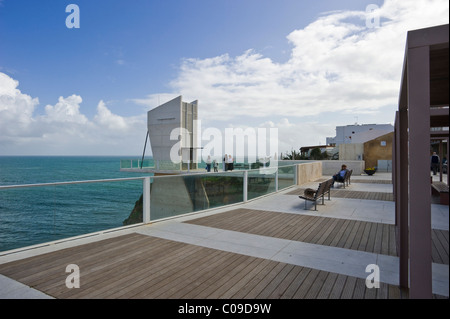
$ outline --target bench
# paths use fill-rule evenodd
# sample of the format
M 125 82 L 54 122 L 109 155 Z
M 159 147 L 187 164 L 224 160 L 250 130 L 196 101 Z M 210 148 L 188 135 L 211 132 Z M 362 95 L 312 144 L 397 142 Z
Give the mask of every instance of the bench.
M 298 197 L 305 200 L 305 210 L 307 201 L 313 201 L 315 205 L 315 209 L 317 212 L 317 202 L 321 197 L 322 199 L 322 203 L 324 206 L 324 198 L 327 193 L 328 195 L 328 200 L 330 200 L 330 192 L 331 186 L 333 183 L 333 179 L 330 179 L 322 183 L 321 182 L 316 190 L 309 188 L 308 188 L 304 190 L 304 195 L 301 195 Z
M 440 204 L 445 205 L 449 205 L 449 187 L 446 183 L 440 182 L 434 182 L 430 185 L 432 186 L 432 191 L 434 194 L 438 194 L 440 198 Z
M 341 183 L 343 184 L 343 188 L 345 188 L 346 184 L 348 187 L 350 184 L 350 180 L 353 170 L 347 170 L 346 174 L 345 175 L 343 180 L 336 180 L 335 182 Z

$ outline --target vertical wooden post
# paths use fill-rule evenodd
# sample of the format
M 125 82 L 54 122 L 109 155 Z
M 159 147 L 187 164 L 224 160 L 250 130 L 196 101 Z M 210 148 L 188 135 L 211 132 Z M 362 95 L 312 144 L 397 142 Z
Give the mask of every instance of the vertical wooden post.
M 430 168 L 430 85 L 429 46 L 420 46 L 408 49 L 408 107 L 409 145 L 409 215 L 410 229 L 409 233 L 410 253 L 410 298 L 432 298 L 432 271 L 431 248 L 431 221 Z

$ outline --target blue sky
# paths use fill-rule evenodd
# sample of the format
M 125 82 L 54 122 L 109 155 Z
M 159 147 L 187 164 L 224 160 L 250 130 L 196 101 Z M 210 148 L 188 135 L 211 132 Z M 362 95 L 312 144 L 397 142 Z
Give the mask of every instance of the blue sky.
M 198 99 L 203 126 L 211 126 L 219 128 L 245 126 L 255 127 L 268 126 L 278 128 L 283 141 L 281 151 L 325 142 L 325 137 L 334 135 L 336 125 L 382 123 L 393 122 L 398 94 L 406 30 L 448 23 L 448 1 L 434 0 L 420 1 L 401 1 L 349 0 L 345 1 L 255 0 L 107 0 L 88 1 L 84 0 L 0 0 L 0 155 L 137 155 L 141 153 L 146 131 L 146 111 L 180 94 L 188 101 Z M 80 10 L 80 29 L 66 28 L 66 5 L 77 4 Z M 379 7 L 380 25 L 369 29 L 366 24 L 366 9 L 371 3 Z

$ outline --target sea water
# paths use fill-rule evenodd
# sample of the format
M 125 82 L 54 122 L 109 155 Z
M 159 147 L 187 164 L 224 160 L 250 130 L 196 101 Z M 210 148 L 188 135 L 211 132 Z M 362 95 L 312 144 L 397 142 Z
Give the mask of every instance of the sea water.
M 69 185 L 37 187 L 0 190 L 0 252 L 3 251 L 42 243 L 123 226 L 123 222 L 129 215 L 142 192 L 142 179 L 131 181 L 109 182 Z M 28 156 L 24 157 L 16 156 L 0 156 L 0 185 L 15 185 L 45 183 L 138 177 L 146 175 L 141 173 L 120 172 L 120 161 L 122 157 L 98 157 Z

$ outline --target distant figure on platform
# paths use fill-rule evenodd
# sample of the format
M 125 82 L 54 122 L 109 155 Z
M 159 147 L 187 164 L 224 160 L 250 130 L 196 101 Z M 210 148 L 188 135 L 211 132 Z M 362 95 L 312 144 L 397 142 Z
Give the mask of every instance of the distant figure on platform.
M 223 159 L 223 170 L 226 171 L 227 171 L 228 165 L 227 166 L 228 162 L 228 157 L 226 153 Z
M 209 154 L 206 162 L 206 168 L 207 172 L 210 172 L 211 168 L 211 158 Z
M 433 175 L 436 175 L 439 167 L 440 159 L 436 152 L 433 152 L 432 156 L 431 157 L 431 166 L 433 173 Z
M 234 168 L 234 161 L 231 155 L 229 155 L 228 158 L 228 170 L 232 171 Z
M 216 160 L 213 160 L 213 164 L 214 172 L 218 172 L 218 164 Z
M 343 164 L 340 171 L 334 175 L 333 176 L 333 180 L 332 187 L 334 187 L 334 183 L 335 181 L 342 182 L 344 181 L 345 175 L 347 172 L 347 166 L 344 164 Z

